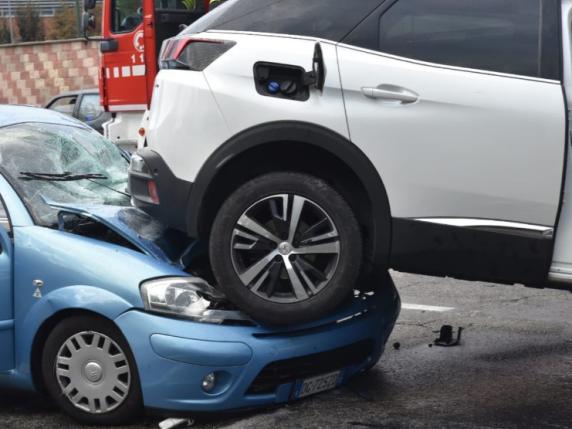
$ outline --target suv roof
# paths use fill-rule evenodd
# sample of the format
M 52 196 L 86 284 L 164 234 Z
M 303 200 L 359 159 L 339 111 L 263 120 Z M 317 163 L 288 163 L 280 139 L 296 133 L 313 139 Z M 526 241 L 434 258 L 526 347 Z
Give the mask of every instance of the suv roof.
M 275 33 L 315 37 L 339 42 L 356 27 L 359 23 L 384 2 L 384 0 L 278 0 L 229 0 L 188 27 L 182 34 L 194 34 L 210 30 L 224 30 Z

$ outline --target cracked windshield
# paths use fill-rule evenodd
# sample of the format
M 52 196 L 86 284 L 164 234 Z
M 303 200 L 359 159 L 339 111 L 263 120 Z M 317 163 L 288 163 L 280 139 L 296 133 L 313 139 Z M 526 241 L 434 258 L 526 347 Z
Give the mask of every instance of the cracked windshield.
M 81 128 L 57 125 L 28 123 L 16 125 L 0 129 L 0 165 L 9 179 L 17 189 L 37 222 L 45 226 L 57 226 L 57 209 L 50 207 L 48 203 L 82 204 L 101 204 L 123 206 L 129 205 L 130 198 L 127 192 L 127 172 L 128 162 L 119 149 L 94 131 Z

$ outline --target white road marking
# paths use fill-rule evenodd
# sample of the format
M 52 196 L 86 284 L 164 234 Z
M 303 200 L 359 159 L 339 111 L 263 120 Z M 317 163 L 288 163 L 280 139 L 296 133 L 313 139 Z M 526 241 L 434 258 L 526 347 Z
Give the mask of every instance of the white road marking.
M 423 311 L 436 312 L 445 312 L 450 311 L 455 309 L 452 307 L 445 307 L 433 306 L 414 304 L 407 303 L 403 303 L 402 305 L 402 309 L 409 310 Z

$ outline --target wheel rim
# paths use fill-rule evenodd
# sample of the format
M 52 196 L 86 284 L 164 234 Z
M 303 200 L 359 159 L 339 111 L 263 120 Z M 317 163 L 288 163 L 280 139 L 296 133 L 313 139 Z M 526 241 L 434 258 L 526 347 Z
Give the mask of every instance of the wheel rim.
M 84 331 L 76 334 L 68 338 L 61 347 L 56 358 L 55 369 L 56 377 L 62 392 L 75 407 L 91 414 L 97 414 L 108 413 L 119 407 L 127 399 L 131 380 L 129 363 L 125 354 L 118 344 L 109 337 L 100 333 Z
M 281 303 L 292 303 L 304 301 L 319 293 L 325 288 L 336 272 L 340 257 L 341 245 L 338 231 L 333 221 L 324 209 L 314 202 L 302 196 L 289 194 L 280 194 L 261 199 L 248 208 L 239 218 L 233 231 L 231 243 L 231 257 L 234 269 L 243 285 L 256 295 L 269 301 Z

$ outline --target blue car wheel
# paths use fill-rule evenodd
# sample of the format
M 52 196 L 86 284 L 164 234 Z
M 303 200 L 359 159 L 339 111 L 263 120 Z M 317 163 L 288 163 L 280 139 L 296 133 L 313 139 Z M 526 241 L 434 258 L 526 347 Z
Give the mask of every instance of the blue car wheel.
M 142 411 L 142 397 L 137 369 L 130 349 L 122 334 L 112 322 L 96 317 L 83 316 L 66 319 L 56 326 L 47 338 L 42 358 L 42 368 L 45 384 L 50 394 L 64 412 L 83 423 L 94 425 L 112 425 L 128 423 L 140 415 Z

